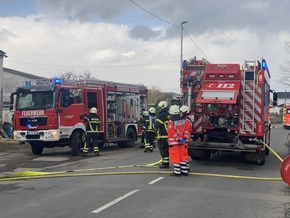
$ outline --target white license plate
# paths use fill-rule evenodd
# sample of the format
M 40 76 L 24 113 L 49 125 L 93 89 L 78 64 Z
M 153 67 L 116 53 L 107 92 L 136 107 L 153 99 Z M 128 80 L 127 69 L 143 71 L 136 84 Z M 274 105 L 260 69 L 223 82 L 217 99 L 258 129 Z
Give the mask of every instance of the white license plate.
M 38 131 L 29 131 L 28 130 L 27 135 L 38 135 Z

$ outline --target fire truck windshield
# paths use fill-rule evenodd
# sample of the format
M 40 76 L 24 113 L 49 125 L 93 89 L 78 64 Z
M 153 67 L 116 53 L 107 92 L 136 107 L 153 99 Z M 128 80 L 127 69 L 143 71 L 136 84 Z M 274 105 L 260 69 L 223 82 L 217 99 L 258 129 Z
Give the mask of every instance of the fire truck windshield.
M 45 109 L 52 108 L 54 105 L 54 96 L 52 91 L 46 91 L 44 92 L 28 92 L 18 93 L 17 98 L 16 108 L 19 110 L 26 110 L 41 109 Z

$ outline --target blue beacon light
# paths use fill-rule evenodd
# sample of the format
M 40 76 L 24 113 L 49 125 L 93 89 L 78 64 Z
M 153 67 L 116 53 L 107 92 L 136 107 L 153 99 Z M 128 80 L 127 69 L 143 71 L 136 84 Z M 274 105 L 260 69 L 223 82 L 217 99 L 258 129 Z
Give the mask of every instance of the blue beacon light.
M 262 68 L 263 70 L 267 69 L 267 65 L 266 60 L 263 59 L 262 62 Z
M 53 84 L 61 84 L 61 79 L 59 78 L 55 78 L 53 82 L 55 83 Z

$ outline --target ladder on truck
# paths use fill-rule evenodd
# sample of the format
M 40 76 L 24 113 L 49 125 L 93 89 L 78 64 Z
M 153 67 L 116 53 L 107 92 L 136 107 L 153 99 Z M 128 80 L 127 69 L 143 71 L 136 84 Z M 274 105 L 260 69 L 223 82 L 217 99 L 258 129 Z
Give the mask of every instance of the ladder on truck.
M 244 81 L 243 79 L 244 87 L 244 95 L 242 107 L 243 112 L 242 129 L 242 130 L 246 131 L 250 131 L 253 132 L 255 127 L 255 120 L 254 122 L 255 114 L 255 107 L 256 89 L 256 85 L 255 83 L 256 79 L 257 61 L 255 60 L 253 61 L 245 61 L 244 68 Z

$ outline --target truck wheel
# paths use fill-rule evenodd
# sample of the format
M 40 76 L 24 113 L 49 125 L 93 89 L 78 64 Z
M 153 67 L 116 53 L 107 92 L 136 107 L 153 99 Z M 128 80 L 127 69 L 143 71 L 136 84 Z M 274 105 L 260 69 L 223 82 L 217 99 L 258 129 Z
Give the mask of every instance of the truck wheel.
M 71 136 L 71 140 L 70 144 L 71 150 L 73 156 L 76 156 L 80 154 L 80 150 L 82 142 L 81 141 L 80 132 L 78 131 L 74 131 L 72 135 Z
M 265 150 L 265 154 L 268 155 L 269 155 L 270 151 L 270 149 L 266 147 Z M 270 143 L 268 145 L 270 148 Z
M 133 147 L 135 144 L 136 137 L 137 137 L 135 132 L 132 128 L 128 128 L 126 135 L 126 138 L 129 140 L 125 141 L 122 141 L 118 143 L 118 146 L 121 148 L 129 147 Z
M 40 142 L 32 141 L 34 142 L 30 142 L 31 146 L 32 153 L 35 155 L 41 155 L 43 151 L 43 144 L 44 143 Z
M 103 148 L 105 143 L 103 142 L 99 142 L 98 144 L 98 148 L 101 149 Z
M 260 151 L 259 157 L 257 161 L 257 164 L 260 165 L 264 165 L 265 164 L 265 160 L 266 152 L 264 151 Z
M 212 151 L 210 150 L 205 150 L 204 153 L 204 160 L 209 161 L 210 160 Z

